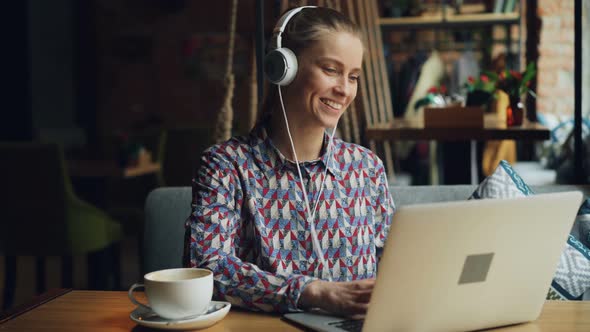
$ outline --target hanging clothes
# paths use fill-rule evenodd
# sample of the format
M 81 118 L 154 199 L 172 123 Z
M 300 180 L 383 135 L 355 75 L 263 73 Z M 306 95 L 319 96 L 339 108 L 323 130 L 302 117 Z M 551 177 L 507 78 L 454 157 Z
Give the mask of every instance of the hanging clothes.
M 462 53 L 460 57 L 454 62 L 452 72 L 450 76 L 449 87 L 448 91 L 452 94 L 460 94 L 462 86 L 465 84 L 470 76 L 476 78 L 480 73 L 480 67 L 473 51 L 469 50 Z
M 390 87 L 395 117 L 399 117 L 404 116 L 407 105 L 410 99 L 416 83 L 420 74 L 423 65 L 428 58 L 428 53 L 423 51 L 419 51 L 415 54 L 409 56 L 401 66 L 399 72 L 392 72 L 390 83 Z M 392 59 L 392 68 L 395 66 Z
M 422 113 L 423 107 L 414 110 L 414 106 L 417 100 L 425 97 L 431 87 L 439 85 L 445 75 L 444 64 L 437 50 L 433 50 L 421 69 L 416 82 L 411 92 L 407 90 L 411 95 L 411 96 L 406 106 L 405 117 L 407 119 L 411 119 L 422 118 Z
M 489 176 L 497 166 L 500 160 L 505 160 L 512 164 L 514 164 L 517 160 L 517 155 L 516 142 L 513 140 L 502 140 L 498 141 L 487 141 L 484 146 L 482 158 L 482 172 L 485 176 Z M 497 120 L 501 123 L 506 123 L 506 108 L 509 103 L 509 98 L 507 94 L 501 90 L 497 90 L 492 103 L 492 109 L 496 112 Z M 493 72 L 499 72 L 507 67 L 506 66 L 507 56 L 501 52 L 492 60 Z
M 516 144 L 515 140 L 490 140 L 485 142 L 485 144 L 482 156 L 482 172 L 485 177 L 491 175 L 501 160 L 505 160 L 512 164 L 513 164 L 517 161 Z M 506 123 L 506 108 L 509 104 L 508 95 L 502 91 L 498 91 L 496 94 L 494 106 L 498 121 L 502 123 Z
M 426 96 L 430 88 L 439 84 L 443 78 L 444 74 L 444 64 L 438 52 L 439 51 L 433 50 L 419 70 L 409 74 L 405 90 L 402 90 L 405 96 L 409 96 L 404 113 L 404 118 L 410 120 L 422 119 L 423 115 L 422 111 L 424 107 L 421 107 L 416 110 L 413 108 L 416 101 Z M 415 145 L 415 141 L 398 141 L 396 144 L 397 155 L 403 159 L 407 158 Z

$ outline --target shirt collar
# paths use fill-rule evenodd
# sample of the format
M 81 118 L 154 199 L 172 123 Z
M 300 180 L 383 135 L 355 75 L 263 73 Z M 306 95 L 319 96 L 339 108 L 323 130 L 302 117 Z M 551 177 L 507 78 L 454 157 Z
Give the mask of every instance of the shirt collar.
M 275 173 L 278 172 L 283 172 L 287 169 L 297 170 L 294 161 L 289 160 L 276 148 L 268 134 L 266 129 L 267 123 L 263 122 L 258 124 L 250 131 L 250 144 L 253 149 L 254 157 L 266 175 L 271 171 Z M 304 165 L 311 165 L 315 163 L 321 163 L 323 167 L 327 167 L 328 172 L 334 176 L 339 178 L 339 170 L 333 156 L 331 159 L 329 153 L 327 153 L 327 147 L 329 140 L 329 135 L 325 133 L 322 149 L 319 158 L 314 160 L 300 163 Z

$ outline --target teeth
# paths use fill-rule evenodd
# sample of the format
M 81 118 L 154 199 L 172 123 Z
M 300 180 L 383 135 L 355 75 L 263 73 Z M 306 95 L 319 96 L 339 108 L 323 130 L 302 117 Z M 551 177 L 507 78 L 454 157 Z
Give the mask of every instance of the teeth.
M 327 99 L 321 99 L 322 102 L 331 107 L 335 109 L 339 110 L 341 109 L 343 105 L 332 101 Z

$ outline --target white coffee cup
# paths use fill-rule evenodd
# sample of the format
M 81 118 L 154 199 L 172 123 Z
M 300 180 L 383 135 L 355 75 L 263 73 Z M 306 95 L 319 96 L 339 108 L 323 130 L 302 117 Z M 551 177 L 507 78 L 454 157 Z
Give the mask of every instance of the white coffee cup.
M 198 268 L 177 268 L 151 272 L 144 276 L 144 283 L 137 283 L 131 286 L 128 292 L 128 296 L 134 304 L 148 308 L 163 318 L 175 320 L 203 314 L 207 309 L 213 294 L 213 274 L 210 270 Z M 133 292 L 138 288 L 145 288 L 145 292 L 149 303 L 149 305 L 140 302 L 135 299 Z

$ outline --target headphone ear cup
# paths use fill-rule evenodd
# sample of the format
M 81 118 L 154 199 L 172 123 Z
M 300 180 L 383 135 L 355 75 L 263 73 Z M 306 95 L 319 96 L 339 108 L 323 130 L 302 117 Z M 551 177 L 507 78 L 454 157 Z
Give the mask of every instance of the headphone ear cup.
M 288 48 L 279 48 L 269 52 L 265 57 L 264 66 L 264 70 L 267 77 L 271 83 L 283 86 L 285 86 L 292 82 L 296 75 L 298 67 L 297 59 L 294 53 Z

